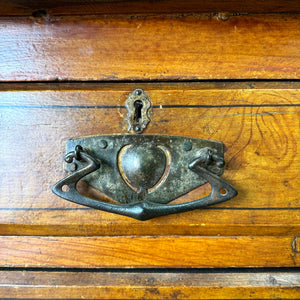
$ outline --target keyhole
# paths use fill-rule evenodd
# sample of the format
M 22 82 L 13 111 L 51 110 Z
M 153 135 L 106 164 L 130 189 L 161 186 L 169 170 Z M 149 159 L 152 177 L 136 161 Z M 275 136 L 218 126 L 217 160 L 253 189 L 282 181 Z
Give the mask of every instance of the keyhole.
M 139 123 L 142 117 L 142 114 L 143 102 L 139 100 L 138 100 L 134 102 L 135 111 L 134 116 L 134 121 L 138 123 Z

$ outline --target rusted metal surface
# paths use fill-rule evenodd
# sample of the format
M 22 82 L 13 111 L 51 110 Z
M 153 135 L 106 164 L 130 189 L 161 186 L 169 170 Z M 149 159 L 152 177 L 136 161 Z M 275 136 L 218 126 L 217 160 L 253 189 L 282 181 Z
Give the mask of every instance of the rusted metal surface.
M 186 211 L 228 200 L 234 197 L 238 193 L 232 186 L 217 176 L 222 174 L 224 165 L 223 154 L 223 144 L 219 142 L 184 137 L 156 135 L 110 135 L 106 136 L 98 136 L 69 140 L 67 144 L 67 154 L 65 159 L 68 165 L 73 166 L 66 168 L 72 173 L 53 187 L 54 193 L 63 198 L 73 202 L 111 212 L 129 216 L 137 219 L 144 220 L 163 215 Z M 84 180 L 107 196 L 121 203 L 120 205 L 108 203 L 88 198 L 78 193 L 75 186 L 80 179 Z M 195 201 L 173 205 L 165 205 L 171 201 L 185 194 L 208 181 L 212 188 L 210 195 Z
M 137 133 L 142 133 L 147 126 L 150 121 L 149 115 L 151 108 L 151 103 L 150 99 L 146 93 L 141 89 L 135 89 L 128 97 L 125 103 L 126 108 L 128 112 L 126 119 L 129 125 L 128 130 Z

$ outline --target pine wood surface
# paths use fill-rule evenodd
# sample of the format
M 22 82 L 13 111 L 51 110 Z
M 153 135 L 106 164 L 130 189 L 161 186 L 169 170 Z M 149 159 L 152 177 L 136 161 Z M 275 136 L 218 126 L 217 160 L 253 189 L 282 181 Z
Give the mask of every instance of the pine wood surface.
M 295 13 L 300 11 L 300 4 L 298 0 L 287 0 L 283 1 L 277 0 L 266 0 L 262 1 L 258 0 L 250 0 L 246 1 L 238 0 L 217 0 L 213 1 L 199 0 L 185 0 L 184 2 L 180 0 L 167 0 L 153 1 L 145 0 L 141 1 L 137 0 L 127 0 L 123 1 L 115 0 L 78 0 L 74 1 L 60 0 L 46 0 L 42 1 L 22 0 L 0 0 L 0 15 L 18 16 L 27 15 L 36 15 L 43 14 L 43 10 L 52 15 L 71 15 L 78 14 L 82 15 L 93 14 L 132 14 L 145 13 L 149 14 L 180 13 L 211 12 L 230 12 L 235 13 L 239 12 L 250 13 L 268 13 L 273 12 L 277 13 L 284 12 L 291 12 Z
M 300 96 L 299 92 L 300 32 L 299 1 L 240 1 L 236 0 L 216 1 L 100 1 L 52 1 L 0 0 L 0 151 L 1 157 L 0 182 L 0 298 L 59 299 L 276 299 L 299 299 L 300 232 L 299 171 Z M 240 195 L 230 201 L 213 207 L 143 222 L 83 207 L 60 199 L 51 193 L 52 185 L 67 174 L 61 168 L 66 139 L 90 135 L 127 133 L 124 102 L 131 91 L 138 87 L 142 88 L 149 94 L 154 106 L 152 120 L 145 134 L 179 135 L 224 141 L 226 166 L 222 177 L 238 189 Z M 175 201 L 190 201 L 210 192 L 207 184 Z M 99 199 L 104 198 L 84 184 L 79 187 L 83 193 Z M 217 81 L 226 79 L 239 80 L 235 82 Z M 224 268 L 219 271 L 200 268 Z
M 0 297 L 4 299 L 13 297 L 17 298 L 44 299 L 79 299 L 83 297 L 87 299 L 300 299 L 300 273 L 296 271 L 287 273 L 280 272 L 266 273 L 241 273 L 233 271 L 226 273 L 211 272 L 199 273 L 177 273 L 165 272 L 161 273 L 127 272 L 107 272 L 103 273 L 95 272 L 49 272 L 29 271 L 25 272 L 15 271 L 0 271 L 1 282 L 0 287 Z
M 257 209 L 253 210 L 246 209 L 238 210 L 230 209 L 226 210 L 213 208 L 209 210 L 199 210 L 183 214 L 177 215 L 175 219 L 170 216 L 159 218 L 145 222 L 141 222 L 128 218 L 97 211 L 81 209 L 69 209 L 67 208 L 51 209 L 46 210 L 41 209 L 33 210 L 21 209 L 17 211 L 13 209 L 7 210 L 1 210 L 1 223 L 0 230 L 2 235 L 28 235 L 45 236 L 49 235 L 58 236 L 88 236 L 101 235 L 108 236 L 131 235 L 166 235 L 170 234 L 183 235 L 201 235 L 205 236 L 216 235 L 228 236 L 251 235 L 263 236 L 266 235 L 278 235 L 283 236 L 292 234 L 299 235 L 299 210 L 261 210 Z
M 65 237 L 19 236 L 1 236 L 0 267 L 71 268 L 208 268 L 249 267 L 300 267 L 300 255 L 295 246 L 295 238 L 291 236 L 245 236 L 231 237 L 211 236 L 207 237 L 197 236 L 138 236 Z
M 0 194 L 1 199 L 0 230 L 1 234 L 54 235 L 127 235 L 138 234 L 154 235 L 161 234 L 216 235 L 280 235 L 299 234 L 299 157 L 297 156 L 299 136 L 299 108 L 300 102 L 299 83 L 275 83 L 260 83 L 211 83 L 127 84 L 46 84 L 19 85 L 3 84 L 0 94 L 0 105 L 1 117 L 0 128 L 2 160 Z M 123 121 L 126 114 L 124 104 L 129 92 L 138 87 L 143 88 L 149 95 L 154 106 L 152 120 L 144 134 L 164 134 L 188 136 L 222 141 L 226 147 L 225 157 L 226 169 L 222 177 L 237 188 L 239 195 L 230 201 L 202 210 L 197 210 L 173 216 L 166 216 L 144 222 L 87 208 L 64 200 L 51 193 L 51 186 L 66 175 L 62 166 L 62 158 L 65 151 L 65 143 L 68 138 L 102 134 L 127 133 L 127 124 Z M 199 198 L 210 187 L 206 185 L 182 197 L 180 201 L 189 201 Z M 102 200 L 86 186 L 82 186 L 82 191 Z
M 0 81 L 10 81 L 99 80 L 103 81 L 138 80 L 188 80 L 213 79 L 299 79 L 300 71 L 300 39 L 300 17 L 297 13 L 240 15 L 193 14 L 149 15 L 137 15 L 91 16 L 87 15 L 71 16 L 61 16 L 45 15 L 34 17 L 0 17 L 0 38 L 1 42 L 0 53 Z

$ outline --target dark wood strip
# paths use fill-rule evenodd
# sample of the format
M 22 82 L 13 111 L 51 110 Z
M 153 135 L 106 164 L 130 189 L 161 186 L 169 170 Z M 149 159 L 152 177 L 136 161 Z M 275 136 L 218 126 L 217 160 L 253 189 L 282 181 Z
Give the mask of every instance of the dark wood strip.
M 137 272 L 113 272 L 97 273 L 84 271 L 76 272 L 44 272 L 38 271 L 1 271 L 0 297 L 4 299 L 11 298 L 52 299 L 80 299 L 83 294 L 90 299 L 214 299 L 299 299 L 300 295 L 299 285 L 300 281 L 300 273 L 296 271 L 291 272 L 261 273 L 238 273 L 234 271 L 228 271 L 224 273 L 214 272 L 186 273 L 182 269 L 180 273 L 168 272 L 159 273 Z
M 240 108 L 238 107 L 244 108 L 248 107 L 252 108 L 279 107 L 300 107 L 300 103 L 292 103 L 288 104 L 239 104 L 233 105 L 235 104 L 229 105 L 175 105 L 177 104 L 171 105 L 154 105 L 151 107 L 155 109 L 178 108 Z M 20 105 L 0 105 L 0 109 L 125 109 L 125 106 L 110 106 L 104 105 L 90 106 L 81 106 L 77 105 L 69 106 L 62 106 L 64 105 L 58 106 L 54 105 L 50 106 L 48 105 L 42 106 L 36 106 L 32 105 L 28 106 Z
M 82 91 L 86 90 L 97 91 L 130 90 L 134 90 L 137 86 L 145 90 L 181 90 L 222 90 L 220 91 L 237 89 L 250 90 L 254 89 L 257 90 L 294 90 L 300 89 L 300 80 L 295 79 L 291 80 L 287 79 L 275 80 L 270 79 L 266 80 L 248 80 L 238 79 L 234 80 L 196 80 L 182 81 L 178 80 L 168 81 L 144 81 L 142 80 L 133 82 L 129 81 L 110 81 L 70 81 L 66 82 L 62 81 L 34 82 L 36 81 L 0 82 L 0 91 L 41 91 L 78 90 Z
M 15 0 L 8 0 L 10 1 L 0 0 L 0 15 L 14 15 L 18 16 L 27 15 L 32 15 L 35 17 L 43 17 L 49 15 L 96 14 L 136 14 L 181 13 L 212 12 L 216 14 L 220 12 L 220 18 L 224 19 L 228 16 L 228 12 L 236 13 L 239 12 L 254 12 L 258 13 L 275 12 L 295 12 L 300 11 L 299 1 L 295 0 L 278 1 L 270 0 L 263 1 L 255 0 L 246 1 L 238 0 L 218 0 L 212 1 L 198 0 L 187 0 L 183 2 L 179 0 L 143 1 L 131 0 L 123 1 L 111 0 L 107 1 L 103 0 L 91 0 L 87 1 L 83 0 L 72 1 L 62 0 L 58 1 L 48 0 L 41 1 Z
M 162 273 L 175 274 L 179 273 L 184 274 L 247 274 L 259 274 L 263 273 L 276 274 L 285 273 L 283 274 L 295 273 L 300 275 L 300 267 L 254 267 L 256 268 L 251 267 L 235 268 L 231 267 L 227 268 L 164 268 L 132 268 L 128 269 L 120 268 L 78 268 L 55 268 L 33 267 L 0 267 L 0 272 L 38 272 L 61 273 L 78 273 L 82 272 L 89 273 L 110 273 L 114 274 L 119 273 L 132 273 L 151 274 Z
M 63 207 L 47 208 L 39 207 L 35 208 L 27 207 L 17 207 L 19 208 L 13 207 L 1 207 L 0 210 L 3 211 L 7 211 L 5 210 L 12 211 L 78 211 L 93 210 L 92 208 L 86 207 L 77 207 L 69 208 Z M 247 210 L 259 210 L 257 211 L 264 210 L 269 210 L 267 211 L 277 210 L 281 211 L 282 210 L 289 210 L 287 211 L 294 210 L 299 210 L 300 208 L 300 207 L 289 207 L 291 208 L 283 207 L 232 207 L 217 207 L 211 206 L 213 207 L 207 207 L 201 208 L 207 210 L 211 209 L 216 210 L 242 210 L 240 211 Z

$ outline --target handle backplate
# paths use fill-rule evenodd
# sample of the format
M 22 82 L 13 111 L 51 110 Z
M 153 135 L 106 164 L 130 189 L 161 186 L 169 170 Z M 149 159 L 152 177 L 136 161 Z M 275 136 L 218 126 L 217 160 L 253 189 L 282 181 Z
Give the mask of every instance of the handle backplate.
M 160 216 L 182 212 L 226 201 L 234 197 L 238 193 L 231 185 L 219 177 L 223 172 L 224 163 L 223 156 L 223 144 L 219 142 L 185 137 L 157 135 L 109 135 L 105 136 L 95 136 L 67 141 L 66 168 L 71 174 L 54 185 L 53 192 L 64 199 L 80 204 L 98 209 L 131 217 L 141 220 L 145 220 Z M 76 185 L 79 180 L 83 180 L 107 196 L 121 204 L 114 204 L 85 197 L 78 192 Z M 174 205 L 168 203 L 207 182 L 211 184 L 211 192 L 208 196 L 189 202 Z

